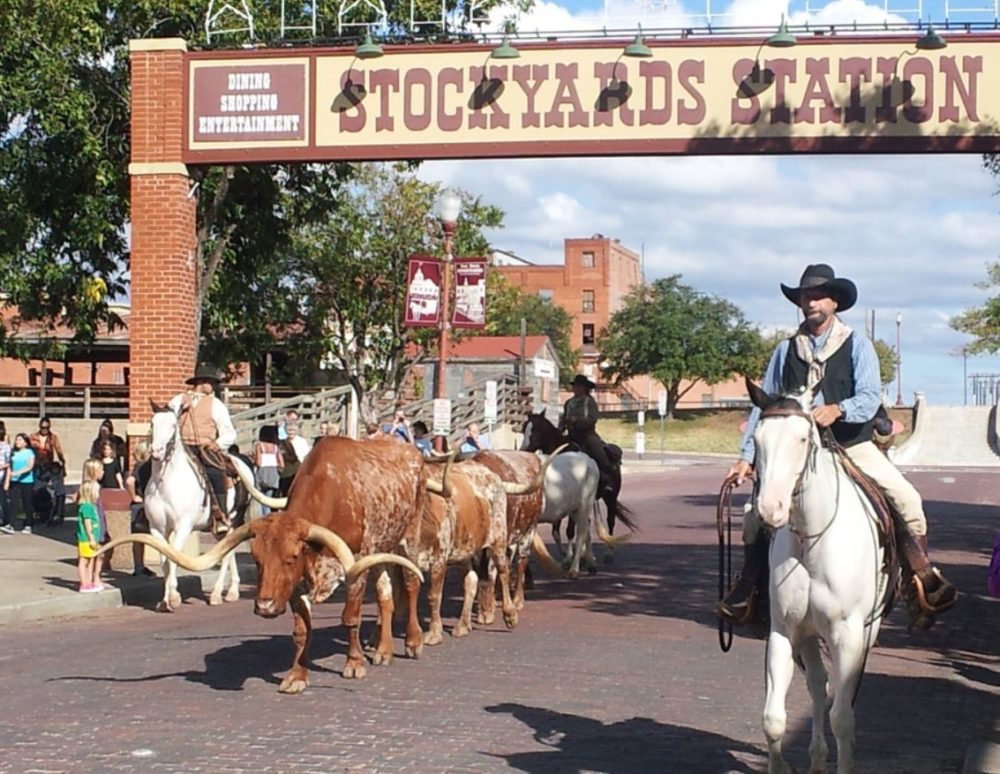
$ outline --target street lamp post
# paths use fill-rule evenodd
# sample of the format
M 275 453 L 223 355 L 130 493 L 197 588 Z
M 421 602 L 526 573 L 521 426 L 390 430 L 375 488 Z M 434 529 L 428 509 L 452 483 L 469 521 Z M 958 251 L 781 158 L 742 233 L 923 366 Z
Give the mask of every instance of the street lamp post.
M 897 340 L 896 344 L 897 376 L 897 388 L 896 407 L 903 407 L 903 402 L 901 382 L 901 327 L 902 315 L 898 311 L 896 316 Z
M 446 380 L 446 371 L 450 342 L 450 278 L 453 259 L 452 250 L 452 242 L 461 208 L 461 199 L 453 189 L 447 188 L 440 194 L 437 205 L 437 212 L 444 234 L 444 252 L 441 283 L 441 314 L 439 326 L 438 355 L 435 383 L 435 399 L 447 399 Z M 446 436 L 442 434 L 434 437 L 434 449 L 443 453 L 446 449 Z

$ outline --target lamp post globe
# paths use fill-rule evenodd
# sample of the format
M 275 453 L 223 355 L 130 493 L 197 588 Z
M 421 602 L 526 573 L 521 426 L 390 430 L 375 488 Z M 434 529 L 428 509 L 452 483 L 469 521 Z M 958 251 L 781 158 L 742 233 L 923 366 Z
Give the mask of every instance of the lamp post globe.
M 444 251 L 442 271 L 441 298 L 441 314 L 439 326 L 438 349 L 438 359 L 436 372 L 434 398 L 439 399 L 447 398 L 446 381 L 446 371 L 449 348 L 450 307 L 452 251 L 452 241 L 462 204 L 461 198 L 455 190 L 449 187 L 444 189 L 439 195 L 436 206 L 436 215 L 441 221 L 444 234 Z M 445 435 L 436 435 L 433 442 L 435 450 L 439 452 L 445 451 Z

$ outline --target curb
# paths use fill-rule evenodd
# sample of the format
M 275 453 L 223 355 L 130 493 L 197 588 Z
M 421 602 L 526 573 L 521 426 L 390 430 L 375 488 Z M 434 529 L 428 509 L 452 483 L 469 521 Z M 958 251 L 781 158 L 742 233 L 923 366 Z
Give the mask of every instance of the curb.
M 154 603 L 163 597 L 163 578 L 132 578 L 121 587 L 112 587 L 100 593 L 86 594 L 71 591 L 44 599 L 27 601 L 0 606 L 0 625 L 20 624 L 61 617 L 78 616 L 100 610 L 113 609 L 125 606 L 136 606 Z M 184 597 L 201 595 L 202 591 L 201 577 L 196 575 L 178 576 L 178 590 Z

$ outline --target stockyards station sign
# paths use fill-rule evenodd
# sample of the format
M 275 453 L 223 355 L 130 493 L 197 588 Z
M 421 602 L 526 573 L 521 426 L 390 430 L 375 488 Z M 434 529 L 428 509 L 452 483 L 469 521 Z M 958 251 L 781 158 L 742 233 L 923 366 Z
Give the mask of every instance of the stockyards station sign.
M 912 37 L 863 38 L 820 36 L 787 49 L 762 48 L 759 41 L 649 41 L 653 56 L 634 60 L 620 56 L 624 42 L 519 45 L 518 60 L 489 60 L 489 46 L 387 46 L 379 59 L 358 60 L 351 49 L 297 49 L 187 53 L 185 162 L 196 163 L 232 161 L 443 158 L 528 156 L 783 152 L 980 152 L 1000 150 L 1000 35 L 951 35 L 946 49 L 914 52 Z

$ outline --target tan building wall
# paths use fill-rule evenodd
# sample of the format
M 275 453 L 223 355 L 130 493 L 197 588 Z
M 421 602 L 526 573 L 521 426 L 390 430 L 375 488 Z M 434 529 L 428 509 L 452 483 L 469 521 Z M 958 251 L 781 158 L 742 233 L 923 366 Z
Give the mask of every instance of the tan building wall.
M 598 353 L 593 343 L 608 323 L 612 314 L 621 308 L 628 293 L 643 282 L 640 255 L 623 246 L 618 240 L 597 235 L 584 239 L 565 239 L 564 244 L 564 261 L 563 265 L 496 266 L 495 270 L 526 293 L 550 297 L 555 304 L 563 307 L 573 316 L 572 345 L 582 350 L 586 366 L 595 361 Z

